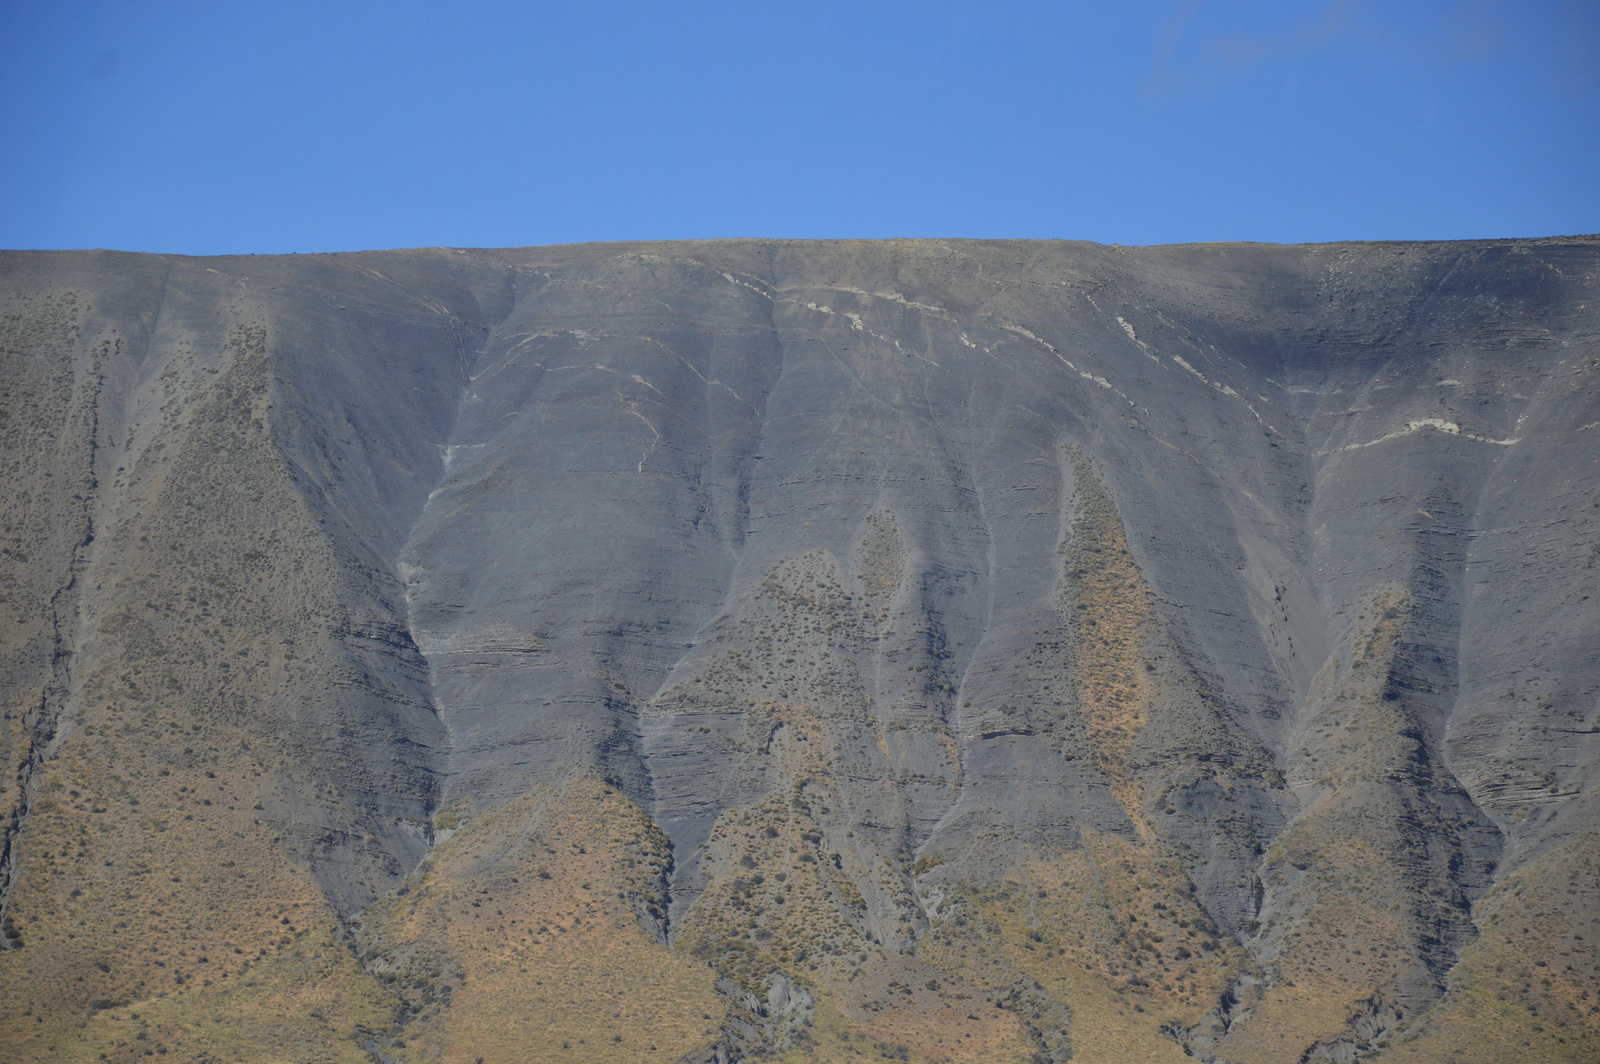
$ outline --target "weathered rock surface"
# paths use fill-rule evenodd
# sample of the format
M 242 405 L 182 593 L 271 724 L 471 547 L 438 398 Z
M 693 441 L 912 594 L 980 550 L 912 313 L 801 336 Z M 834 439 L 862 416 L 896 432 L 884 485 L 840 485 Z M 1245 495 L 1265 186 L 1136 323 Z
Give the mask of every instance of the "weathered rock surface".
M 1600 1049 L 1600 239 L 1433 244 L 1123 248 L 1047 242 L 728 242 L 204 259 L 90 252 L 1 254 L 3 823 L 0 1047 L 16 1058 L 127 1059 L 154 1045 L 249 1059 L 732 1060 L 785 1052 L 841 1060 L 863 1050 L 921 1060 L 1587 1060 Z

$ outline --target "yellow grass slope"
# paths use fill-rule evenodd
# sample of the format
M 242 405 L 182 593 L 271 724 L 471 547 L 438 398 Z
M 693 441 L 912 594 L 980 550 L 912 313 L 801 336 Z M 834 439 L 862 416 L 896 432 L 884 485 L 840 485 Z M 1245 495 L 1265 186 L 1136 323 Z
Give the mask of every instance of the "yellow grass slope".
M 236 1061 L 362 1060 L 361 1030 L 389 1028 L 397 1004 L 336 939 L 338 923 L 324 891 L 282 845 L 285 824 L 265 811 L 302 792 L 291 773 L 315 773 L 315 763 L 290 767 L 285 739 L 274 727 L 274 699 L 298 694 L 305 676 L 332 671 L 322 613 L 334 614 L 333 563 L 271 450 L 265 419 L 264 335 L 242 326 L 230 338 L 228 367 L 213 378 L 193 371 L 163 374 L 161 423 L 142 461 L 115 472 L 127 493 L 147 500 L 140 517 L 99 531 L 121 574 L 104 589 L 94 655 L 84 655 L 53 756 L 36 774 L 9 921 L 23 948 L 0 953 L 0 982 L 11 996 L 0 1016 L 0 1046 L 8 1060 L 131 1060 L 146 1054 L 224 1054 Z
M 364 913 L 359 941 L 368 967 L 405 999 L 409 1019 L 382 1051 L 393 1060 L 486 1062 L 669 1061 L 713 1043 L 726 1007 L 715 991 L 716 974 L 704 963 L 667 947 L 646 931 L 639 918 L 658 906 L 660 885 L 671 855 L 665 838 L 639 807 L 597 780 L 577 775 L 563 787 L 540 790 L 457 822 L 447 814 L 440 823 L 456 823 L 404 887 Z
M 1508 877 L 1477 905 L 1474 914 L 1481 936 L 1467 946 L 1451 974 L 1445 999 L 1411 1024 L 1403 1021 L 1380 1061 L 1408 1064 L 1496 1064 L 1503 1061 L 1544 1061 L 1553 1064 L 1579 1064 L 1600 1059 L 1600 918 L 1600 837 L 1586 832 Z

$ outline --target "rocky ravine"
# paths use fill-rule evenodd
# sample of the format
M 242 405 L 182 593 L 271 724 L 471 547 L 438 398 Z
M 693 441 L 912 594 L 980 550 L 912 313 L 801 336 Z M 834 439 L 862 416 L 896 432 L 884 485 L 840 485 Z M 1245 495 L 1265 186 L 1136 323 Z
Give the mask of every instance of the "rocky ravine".
M 916 1061 L 1582 1061 L 1600 1054 L 1600 306 L 1600 239 L 1468 243 L 1128 248 L 1037 242 L 730 242 L 202 259 L 93 252 L 0 254 L 1 602 L 1 1057 L 22 1060 L 685 1061 L 902 1059 Z

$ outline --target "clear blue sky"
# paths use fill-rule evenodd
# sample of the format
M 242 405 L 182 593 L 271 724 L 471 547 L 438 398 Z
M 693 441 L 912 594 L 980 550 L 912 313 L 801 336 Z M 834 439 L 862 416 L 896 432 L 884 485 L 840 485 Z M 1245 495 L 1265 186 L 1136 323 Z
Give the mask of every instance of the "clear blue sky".
M 1524 236 L 1600 232 L 1600 3 L 1586 2 L 1343 2 L 975 3 L 914 2 L 404 3 L 43 2 L 0 0 L 0 247 L 97 247 L 194 253 L 315 251 L 427 245 L 504 246 L 641 238 L 942 236 L 1076 238 L 1131 244 L 1234 239 L 1273 241 Z

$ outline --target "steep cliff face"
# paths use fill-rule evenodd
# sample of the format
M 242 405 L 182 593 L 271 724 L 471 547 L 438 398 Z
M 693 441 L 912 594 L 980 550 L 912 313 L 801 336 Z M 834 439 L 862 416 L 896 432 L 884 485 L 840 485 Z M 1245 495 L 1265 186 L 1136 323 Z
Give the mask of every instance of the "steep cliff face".
M 1444 244 L 1126 248 L 1035 242 L 731 242 L 207 259 L 74 252 L 0 255 L 4 492 L 4 752 L 0 1047 L 21 1058 L 130 1060 L 150 1050 L 256 1059 L 628 1060 L 851 1059 L 863 1053 L 917 1060 L 1588 1060 L 1600 1046 L 1600 780 L 1600 241 L 1582 239 Z

